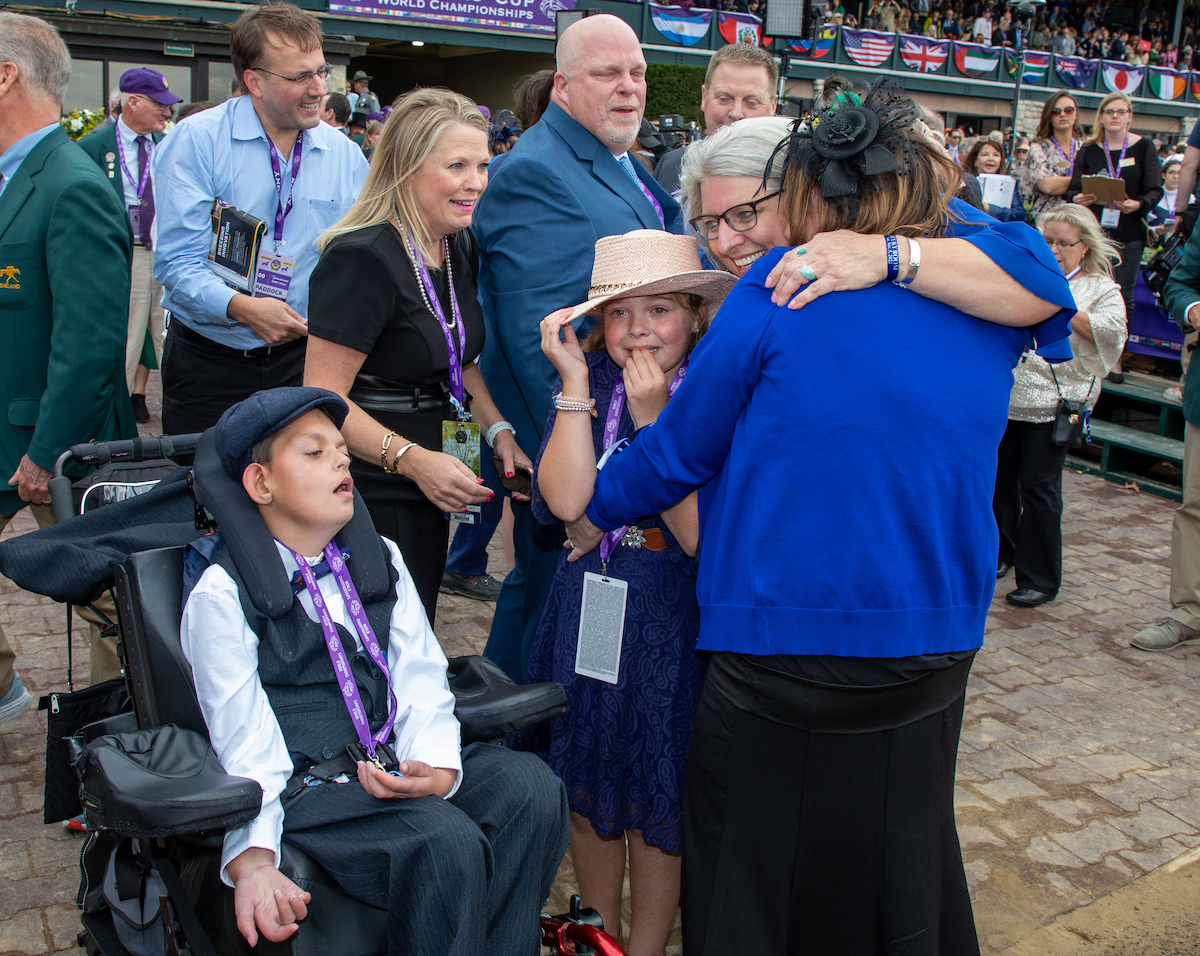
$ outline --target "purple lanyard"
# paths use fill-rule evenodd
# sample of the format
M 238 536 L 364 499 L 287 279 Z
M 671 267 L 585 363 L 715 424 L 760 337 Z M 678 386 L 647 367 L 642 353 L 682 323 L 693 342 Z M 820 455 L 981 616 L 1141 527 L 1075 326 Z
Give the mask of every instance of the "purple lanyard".
M 388 713 L 385 722 L 375 734 L 371 734 L 359 691 L 347 657 L 312 568 L 304 557 L 284 545 L 297 564 L 319 618 L 326 640 L 327 649 L 350 717 L 360 743 L 366 752 L 374 759 L 376 746 L 390 738 L 398 710 L 398 706 L 391 684 L 388 666 L 339 549 L 331 540 L 322 551 L 367 653 L 388 680 Z
M 1110 178 L 1118 178 L 1119 172 L 1125 158 L 1128 145 L 1128 134 L 1126 134 L 1120 154 L 1116 169 L 1115 170 L 1111 160 L 1110 151 L 1105 141 L 1103 150 L 1106 163 Z
M 1082 266 L 1078 266 L 1071 272 L 1065 276 L 1066 280 L 1069 282 L 1073 279 L 1080 273 Z
M 277 246 L 282 242 L 285 221 L 293 206 L 293 190 L 301 165 L 303 142 L 303 131 L 299 131 L 293 150 L 288 195 L 286 206 L 283 199 L 283 186 L 280 157 L 274 142 L 267 136 L 270 153 L 271 164 L 278 196 L 278 203 L 274 228 L 274 240 Z
M 458 334 L 458 344 L 456 349 L 453 335 L 423 256 L 417 256 L 417 270 L 427 295 L 428 303 L 445 336 L 449 359 L 448 363 L 452 400 L 461 421 L 470 421 L 470 416 L 465 407 L 461 355 L 465 353 L 466 347 L 464 326 L 453 282 L 449 281 L 451 307 Z M 447 239 L 443 238 L 443 245 L 448 274 L 450 253 Z
M 128 176 L 130 182 L 136 186 L 136 193 L 139 203 L 144 194 L 150 175 L 151 159 L 154 148 L 153 138 L 147 137 L 147 144 L 146 165 L 139 181 L 137 176 L 130 173 L 123 144 L 123 136 L 120 129 L 116 129 L 116 138 L 120 164 L 123 172 Z
M 1073 168 L 1077 147 L 1077 142 L 1072 138 L 1070 141 L 1070 155 L 1063 151 L 1061 146 L 1053 136 L 1049 139 L 1053 144 L 1060 155 L 1070 168 Z
M 618 377 L 611 399 L 603 434 L 603 450 L 606 451 L 615 443 L 622 413 L 624 409 L 626 396 L 623 377 Z M 605 565 L 627 530 L 629 526 L 623 526 L 605 534 L 600 544 L 601 561 Z M 688 363 L 686 358 L 674 374 L 668 390 L 669 397 L 673 396 L 686 375 Z

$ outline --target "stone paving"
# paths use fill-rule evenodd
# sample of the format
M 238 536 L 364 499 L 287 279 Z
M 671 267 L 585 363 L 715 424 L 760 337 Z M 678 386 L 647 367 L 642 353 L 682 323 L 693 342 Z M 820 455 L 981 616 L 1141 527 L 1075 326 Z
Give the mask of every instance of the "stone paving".
M 1200 672 L 1198 647 L 1155 656 L 1130 649 L 1127 641 L 1135 630 L 1164 612 L 1169 573 L 1171 502 L 1069 471 L 1065 481 L 1067 508 L 1064 520 L 1065 583 L 1057 602 L 1032 610 L 1013 609 L 1002 600 L 1013 579 L 999 581 L 983 650 L 977 657 L 969 688 L 955 794 L 959 829 L 984 952 L 999 953 L 1062 913 L 1073 911 L 1172 861 L 1175 867 L 1200 857 L 1200 702 L 1195 691 Z M 31 712 L 0 727 L 0 954 L 39 954 L 72 948 L 78 925 L 74 904 L 80 836 L 41 822 L 44 716 Z M 66 666 L 63 609 L 0 578 L 0 622 L 18 650 L 18 663 L 35 695 L 64 688 Z M 490 622 L 491 604 L 441 596 L 437 631 L 448 655 L 481 651 Z M 560 913 L 574 885 L 568 858 L 548 908 Z M 74 636 L 76 678 L 86 679 L 86 634 L 77 626 Z M 491 571 L 504 573 L 498 538 L 491 549 Z M 32 531 L 32 518 L 20 516 L 8 534 Z

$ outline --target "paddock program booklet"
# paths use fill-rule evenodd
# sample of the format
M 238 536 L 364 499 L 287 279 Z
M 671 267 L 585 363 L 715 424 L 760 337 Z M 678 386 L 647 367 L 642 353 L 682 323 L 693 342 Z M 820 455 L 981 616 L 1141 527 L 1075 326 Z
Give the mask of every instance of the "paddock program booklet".
M 266 226 L 264 222 L 216 198 L 212 208 L 212 236 L 208 258 L 211 270 L 226 283 L 247 294 L 254 294 L 255 270 Z

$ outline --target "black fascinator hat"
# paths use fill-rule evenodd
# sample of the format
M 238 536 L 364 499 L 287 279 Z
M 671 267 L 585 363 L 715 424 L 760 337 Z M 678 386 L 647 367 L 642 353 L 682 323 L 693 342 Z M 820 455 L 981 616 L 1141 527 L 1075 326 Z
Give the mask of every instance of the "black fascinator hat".
M 779 144 L 767 168 L 772 169 L 779 154 L 783 154 L 783 176 L 792 168 L 799 168 L 804 175 L 819 186 L 822 197 L 827 200 L 854 200 L 876 175 L 889 172 L 908 175 L 918 152 L 908 133 L 920 120 L 920 110 L 893 78 L 882 78 L 872 85 L 861 103 L 840 102 L 795 121 L 787 138 Z

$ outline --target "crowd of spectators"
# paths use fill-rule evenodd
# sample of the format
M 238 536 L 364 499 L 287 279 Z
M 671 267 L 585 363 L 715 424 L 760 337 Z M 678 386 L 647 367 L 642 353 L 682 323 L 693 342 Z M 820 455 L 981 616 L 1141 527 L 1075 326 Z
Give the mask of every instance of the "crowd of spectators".
M 1133 65 L 1167 67 L 1183 70 L 1200 67 L 1197 57 L 1200 32 L 1196 11 L 1185 11 L 1179 43 L 1173 42 L 1173 23 L 1166 12 L 1138 7 L 1131 20 L 1115 20 L 1116 8 L 1105 2 L 1090 4 L 1060 0 L 1036 7 L 1036 12 L 1028 15 L 1015 4 L 973 0 L 874 0 L 860 18 L 840 3 L 830 9 L 831 23 L 930 37 L 953 39 L 1018 50 L 1047 51 L 1058 55 L 1124 61 Z

